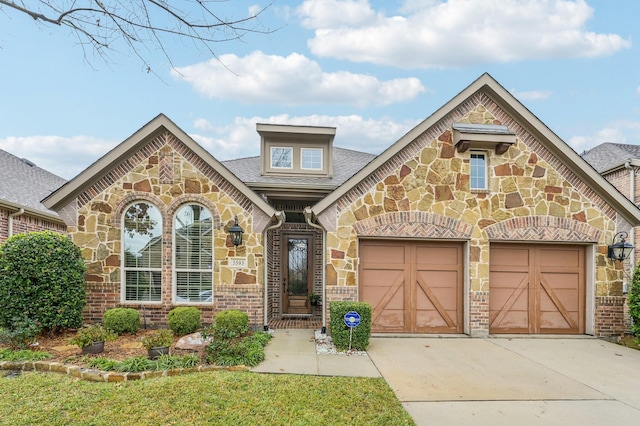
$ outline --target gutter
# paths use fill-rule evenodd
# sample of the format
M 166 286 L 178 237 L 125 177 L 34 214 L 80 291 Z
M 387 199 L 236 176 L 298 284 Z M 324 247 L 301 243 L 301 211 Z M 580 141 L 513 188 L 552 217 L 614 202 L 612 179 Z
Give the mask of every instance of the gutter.
M 11 202 L 7 200 L 0 200 L 0 208 L 15 209 L 17 210 L 24 209 L 26 214 L 50 221 L 60 223 L 64 225 L 64 222 L 59 215 L 53 212 L 47 212 L 27 207 L 17 203 Z
M 18 216 L 23 215 L 25 212 L 24 208 L 20 208 L 19 210 L 15 212 L 8 215 L 8 237 L 14 236 L 13 235 L 13 219 Z
M 305 219 L 308 225 L 314 228 L 322 230 L 322 271 L 321 275 L 322 291 L 322 326 L 321 333 L 326 335 L 326 309 L 327 305 L 326 300 L 326 254 L 327 247 L 326 246 L 326 230 L 320 225 L 311 222 L 313 213 L 311 207 L 305 207 L 304 212 Z
M 268 322 L 268 272 L 267 263 L 268 257 L 266 252 L 268 249 L 268 231 L 282 226 L 286 220 L 286 216 L 284 211 L 276 211 L 274 215 L 278 221 L 276 224 L 267 227 L 263 232 L 263 248 L 265 251 L 263 258 L 264 259 L 263 272 L 264 297 L 263 304 L 263 331 L 269 331 Z
M 629 170 L 630 174 L 630 189 L 629 198 L 634 205 L 636 204 L 635 197 L 635 170 L 633 166 L 629 160 L 625 162 L 624 167 L 625 169 Z M 635 267 L 636 259 L 635 250 L 632 250 L 630 256 L 630 263 L 632 270 L 632 272 Z M 635 245 L 635 227 L 633 227 L 630 237 L 630 244 Z

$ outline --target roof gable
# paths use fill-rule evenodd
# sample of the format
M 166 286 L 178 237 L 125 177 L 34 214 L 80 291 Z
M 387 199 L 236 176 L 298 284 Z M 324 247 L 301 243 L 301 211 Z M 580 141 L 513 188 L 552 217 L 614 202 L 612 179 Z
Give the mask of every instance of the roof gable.
M 459 118 L 455 111 L 464 106 L 470 111 L 475 105 L 478 97 L 483 97 L 496 104 L 504 115 L 498 118 L 512 123 L 509 127 L 516 126 L 529 134 L 545 148 L 553 157 L 553 164 L 557 167 L 564 166 L 584 183 L 583 187 L 592 191 L 630 223 L 634 225 L 640 224 L 640 210 L 601 176 L 582 158 L 495 80 L 489 74 L 485 73 L 434 113 L 402 137 L 366 166 L 354 175 L 335 191 L 312 207 L 313 213 L 319 215 L 347 195 L 359 185 L 373 184 L 387 171 L 399 166 L 412 157 L 425 133 L 436 138 L 450 129 Z
M 250 201 L 271 218 L 276 211 L 254 192 L 249 189 L 239 178 L 232 173 L 209 153 L 163 114 L 160 114 L 124 141 L 91 165 L 77 176 L 43 200 L 43 204 L 49 208 L 57 210 L 64 208 L 70 201 L 76 198 L 120 164 L 133 155 L 146 144 L 159 136 L 164 132 L 168 132 L 176 138 L 240 192 Z

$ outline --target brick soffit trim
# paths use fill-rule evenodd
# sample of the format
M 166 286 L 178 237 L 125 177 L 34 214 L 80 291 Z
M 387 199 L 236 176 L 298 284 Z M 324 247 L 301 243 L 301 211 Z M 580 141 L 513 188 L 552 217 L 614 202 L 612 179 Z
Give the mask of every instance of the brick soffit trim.
M 410 211 L 387 213 L 368 218 L 354 224 L 355 233 L 359 236 L 392 237 L 437 238 L 456 239 L 467 240 L 471 238 L 473 227 L 469 224 L 456 219 L 430 213 Z
M 530 241 L 549 241 L 586 242 L 598 243 L 602 234 L 602 231 L 583 222 L 570 219 L 547 216 L 529 216 L 525 217 L 512 218 L 489 226 L 483 229 L 489 240 Z

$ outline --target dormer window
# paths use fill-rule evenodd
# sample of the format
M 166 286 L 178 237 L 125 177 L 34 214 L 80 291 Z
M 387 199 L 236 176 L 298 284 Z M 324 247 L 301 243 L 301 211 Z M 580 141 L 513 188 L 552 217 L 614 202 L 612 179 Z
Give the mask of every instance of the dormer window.
M 271 168 L 276 169 L 292 169 L 293 148 L 291 147 L 271 147 Z
M 316 148 L 301 148 L 301 168 L 304 170 L 322 170 L 323 166 L 323 150 Z
M 262 176 L 297 177 L 305 176 L 314 177 L 332 177 L 332 147 L 336 129 L 332 127 L 322 127 L 264 124 L 259 123 L 256 128 L 261 137 L 261 172 Z

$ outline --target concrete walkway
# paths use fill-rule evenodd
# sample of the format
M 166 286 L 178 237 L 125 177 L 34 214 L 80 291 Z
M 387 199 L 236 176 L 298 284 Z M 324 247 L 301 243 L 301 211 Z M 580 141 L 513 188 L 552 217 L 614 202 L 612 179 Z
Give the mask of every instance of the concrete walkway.
M 274 330 L 274 337 L 265 348 L 265 360 L 250 371 L 269 373 L 305 374 L 331 376 L 374 377 L 380 377 L 380 374 L 367 355 L 343 355 L 317 354 L 314 336 L 314 330 Z
M 589 337 L 565 338 L 490 338 L 484 339 L 423 337 L 413 338 L 391 337 L 372 337 L 367 356 L 316 354 L 313 330 L 275 330 L 274 338 L 266 347 L 266 360 L 251 371 L 259 372 L 350 376 L 383 377 L 418 425 L 612 425 L 637 425 L 640 421 L 640 351 L 626 348 Z

